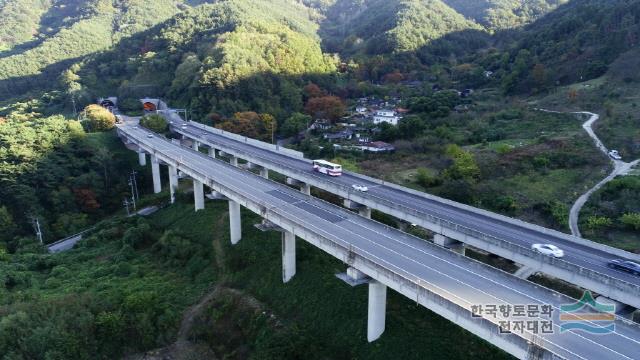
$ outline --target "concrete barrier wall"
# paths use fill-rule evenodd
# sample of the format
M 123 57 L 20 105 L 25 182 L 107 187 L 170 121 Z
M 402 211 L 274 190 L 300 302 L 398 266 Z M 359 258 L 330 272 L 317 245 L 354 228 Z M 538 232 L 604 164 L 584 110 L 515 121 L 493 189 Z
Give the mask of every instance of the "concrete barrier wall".
M 297 158 L 304 158 L 304 154 L 301 152 L 286 148 L 281 146 L 270 144 L 244 136 L 232 133 L 196 122 L 190 121 L 189 124 L 196 127 L 209 132 L 231 139 L 241 142 L 247 143 L 260 148 L 285 154 L 285 155 Z
M 431 200 L 452 206 L 452 207 L 480 215 L 499 221 L 508 223 L 547 235 L 560 238 L 571 242 L 615 255 L 621 257 L 640 262 L 640 254 L 636 254 L 602 244 L 594 242 L 590 240 L 573 236 L 562 232 L 525 222 L 521 220 L 502 215 L 435 196 L 416 190 L 357 173 L 347 172 L 349 175 L 402 191 Z

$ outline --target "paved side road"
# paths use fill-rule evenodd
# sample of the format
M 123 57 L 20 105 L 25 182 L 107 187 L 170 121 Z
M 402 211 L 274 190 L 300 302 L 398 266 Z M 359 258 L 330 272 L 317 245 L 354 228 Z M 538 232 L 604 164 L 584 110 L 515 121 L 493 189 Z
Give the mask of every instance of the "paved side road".
M 640 162 L 640 159 L 628 163 L 621 160 L 615 160 L 609 156 L 609 150 L 598 137 L 592 127 L 595 122 L 599 120 L 600 116 L 594 113 L 582 111 L 583 112 L 572 112 L 572 114 L 583 115 L 589 116 L 589 119 L 581 126 L 594 141 L 596 146 L 611 162 L 613 166 L 612 172 L 605 178 L 578 198 L 570 209 L 569 224 L 572 235 L 581 237 L 578 223 L 579 219 L 579 215 L 581 210 L 588 200 L 590 196 L 616 177 L 628 174 L 632 168 Z M 561 112 L 541 109 L 537 110 L 552 113 L 563 113 Z

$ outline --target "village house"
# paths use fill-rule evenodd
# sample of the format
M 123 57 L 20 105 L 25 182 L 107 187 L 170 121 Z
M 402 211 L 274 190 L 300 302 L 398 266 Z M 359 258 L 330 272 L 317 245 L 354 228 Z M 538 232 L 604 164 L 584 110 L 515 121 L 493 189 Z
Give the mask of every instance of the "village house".
M 371 142 L 358 146 L 359 149 L 365 151 L 374 152 L 378 153 L 379 152 L 390 152 L 395 150 L 394 146 L 388 143 L 381 141 L 373 141 L 375 142 Z
M 396 110 L 378 110 L 375 114 L 373 118 L 373 123 L 375 124 L 388 123 L 392 125 L 397 125 L 399 120 L 402 118 L 394 111 Z

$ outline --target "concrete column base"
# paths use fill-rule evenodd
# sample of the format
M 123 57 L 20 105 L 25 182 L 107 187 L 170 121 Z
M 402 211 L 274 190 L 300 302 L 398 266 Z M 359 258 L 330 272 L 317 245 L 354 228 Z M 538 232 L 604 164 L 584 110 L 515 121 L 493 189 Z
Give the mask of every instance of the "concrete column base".
M 168 166 L 169 176 L 169 177 L 170 199 L 172 204 L 175 203 L 175 194 L 177 190 L 178 186 L 178 172 L 176 167 L 170 165 Z
M 204 201 L 204 196 L 203 183 L 195 179 L 193 179 L 194 200 L 195 210 L 195 211 L 202 210 L 205 208 Z
M 238 165 L 238 158 L 234 156 L 230 156 L 230 164 L 237 167 Z
M 282 233 L 282 264 L 283 266 L 282 271 L 283 279 L 283 283 L 286 283 L 292 279 L 296 272 L 296 251 L 295 234 L 292 232 L 284 230 Z
M 230 230 L 230 239 L 232 244 L 237 244 L 241 239 L 241 223 L 240 204 L 232 200 L 228 200 L 229 208 Z
M 216 158 L 216 152 L 215 148 L 209 148 L 208 151 L 209 156 L 213 158 Z
M 465 245 L 461 242 L 444 236 L 440 234 L 434 234 L 434 243 L 438 245 L 442 246 L 452 251 L 465 256 Z
M 192 146 L 193 150 L 198 151 L 199 151 L 199 148 L 200 144 L 197 140 L 193 140 L 193 142 Z
M 269 177 L 269 170 L 267 168 L 261 167 L 260 170 L 259 175 L 264 178 L 268 179 Z
M 374 280 L 369 283 L 368 314 L 367 340 L 371 342 L 375 341 L 381 336 L 385 329 L 386 307 L 386 300 L 387 286 L 377 281 Z
M 160 172 L 158 159 L 153 155 L 151 155 L 151 160 L 152 172 L 154 191 L 155 194 L 160 193 L 162 189 Z

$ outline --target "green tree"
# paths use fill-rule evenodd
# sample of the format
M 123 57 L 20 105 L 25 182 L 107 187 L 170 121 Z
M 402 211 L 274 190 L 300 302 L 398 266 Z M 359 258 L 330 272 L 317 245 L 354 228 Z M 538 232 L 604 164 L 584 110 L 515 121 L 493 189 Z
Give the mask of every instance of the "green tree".
M 612 220 L 609 218 L 604 216 L 600 216 L 592 215 L 587 218 L 587 224 L 586 224 L 588 228 L 594 230 L 609 227 L 612 225 Z
M 474 156 L 470 152 L 466 151 L 457 145 L 453 144 L 447 147 L 446 153 L 453 161 L 453 163 L 444 173 L 446 177 L 456 180 L 463 179 L 467 181 L 474 181 L 480 176 L 480 170 L 475 160 Z
M 160 133 L 164 133 L 168 128 L 168 124 L 165 118 L 157 114 L 152 114 L 144 116 L 140 120 L 140 125 L 145 127 L 155 132 Z
M 8 241 L 12 239 L 15 234 L 16 228 L 13 218 L 11 214 L 8 210 L 6 206 L 0 206 L 0 240 L 4 241 Z
M 281 131 L 283 135 L 288 137 L 296 135 L 307 128 L 312 120 L 311 116 L 295 112 L 290 117 L 285 120 L 281 128 Z
M 621 222 L 626 226 L 634 230 L 640 230 L 640 213 L 625 213 L 621 218 Z

